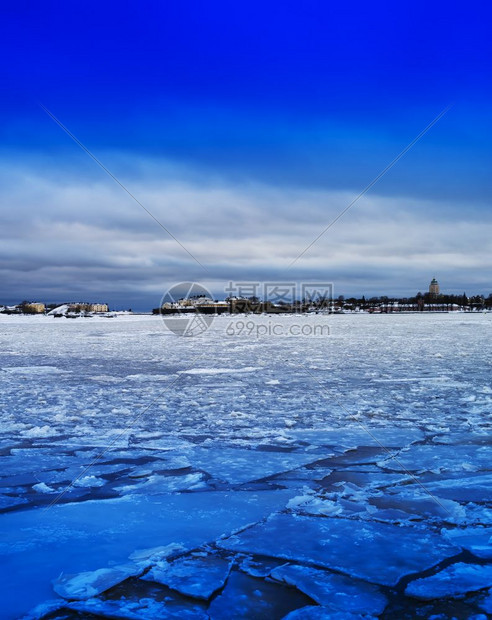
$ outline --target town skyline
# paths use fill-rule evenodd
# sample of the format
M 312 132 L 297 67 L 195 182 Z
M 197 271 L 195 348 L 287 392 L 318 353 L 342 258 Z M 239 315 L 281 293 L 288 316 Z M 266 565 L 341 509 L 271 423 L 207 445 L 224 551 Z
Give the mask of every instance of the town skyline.
M 392 302 L 413 303 L 421 298 L 423 302 L 430 304 L 434 302 L 443 304 L 464 306 L 469 305 L 492 307 L 492 292 L 469 295 L 464 291 L 460 294 L 442 290 L 437 279 L 433 277 L 428 286 L 427 290 L 420 290 L 413 294 L 400 296 L 392 295 L 346 295 L 333 292 L 328 298 L 334 302 L 342 302 L 363 304 Z M 134 310 L 128 303 L 123 307 L 112 307 L 107 302 L 95 301 L 60 301 L 56 302 L 50 301 L 30 300 L 26 299 L 20 302 L 7 303 L 0 299 L 0 312 L 12 312 L 21 311 L 28 314 L 42 313 L 52 311 L 60 306 L 65 305 L 88 311 L 101 312 Z M 231 294 L 215 295 L 211 290 L 202 296 L 216 302 L 227 301 L 234 298 L 243 299 L 256 299 L 260 302 L 271 302 L 276 303 L 274 298 L 265 294 L 262 296 L 242 294 L 236 296 Z M 141 312 L 157 311 L 155 307 L 143 309 L 137 307 L 134 311 Z M 292 296 L 292 302 L 301 302 L 303 297 L 295 294 Z M 259 285 L 264 283 L 249 283 L 234 283 L 236 284 Z M 39 306 L 35 311 L 34 306 Z

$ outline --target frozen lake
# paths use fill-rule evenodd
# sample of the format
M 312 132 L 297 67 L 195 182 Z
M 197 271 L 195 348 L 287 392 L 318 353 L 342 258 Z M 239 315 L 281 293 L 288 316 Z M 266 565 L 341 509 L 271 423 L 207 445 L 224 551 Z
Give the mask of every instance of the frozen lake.
M 218 317 L 206 333 L 190 339 L 167 332 L 159 317 L 139 316 L 76 319 L 0 316 L 0 485 L 0 594 L 2 618 L 19 618 L 41 605 L 30 617 L 209 618 L 361 618 L 468 617 L 492 614 L 492 423 L 492 314 L 424 314 L 420 315 L 369 315 Z

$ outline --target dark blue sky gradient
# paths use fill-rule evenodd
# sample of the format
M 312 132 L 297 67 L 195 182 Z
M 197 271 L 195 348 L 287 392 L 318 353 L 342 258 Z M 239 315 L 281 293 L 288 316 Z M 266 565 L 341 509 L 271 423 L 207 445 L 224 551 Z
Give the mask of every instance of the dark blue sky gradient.
M 487 136 L 491 83 L 490 7 L 485 3 L 458 6 L 448 3 L 349 3 L 343 7 L 326 2 L 225 2 L 71 3 L 59 2 L 10 4 L 4 17 L 2 80 L 4 86 L 2 134 L 4 144 L 22 149 L 64 148 L 67 140 L 48 123 L 35 103 L 40 100 L 92 146 L 141 151 L 257 173 L 259 168 L 278 179 L 278 167 L 292 169 L 297 181 L 323 183 L 322 168 L 336 161 L 353 164 L 367 173 L 405 145 L 444 107 L 454 101 L 454 110 L 426 139 L 420 155 L 435 162 L 435 150 L 454 169 L 460 166 L 462 149 L 474 152 L 474 159 L 490 156 Z

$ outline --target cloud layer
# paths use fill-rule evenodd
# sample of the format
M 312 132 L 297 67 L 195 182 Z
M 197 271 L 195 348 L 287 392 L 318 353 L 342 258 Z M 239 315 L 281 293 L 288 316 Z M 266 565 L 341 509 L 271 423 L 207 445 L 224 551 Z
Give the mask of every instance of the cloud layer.
M 113 306 L 146 309 L 156 305 L 168 285 L 185 280 L 201 281 L 220 297 L 228 281 L 264 280 L 320 280 L 333 282 L 336 294 L 412 294 L 427 287 L 429 279 L 436 275 L 447 292 L 489 293 L 492 262 L 492 219 L 484 205 L 419 200 L 402 196 L 366 195 L 289 270 L 288 266 L 361 190 L 333 191 L 207 179 L 197 170 L 178 168 L 167 161 L 139 161 L 139 168 L 152 173 L 133 180 L 127 189 L 207 268 L 202 270 L 122 189 L 102 173 L 80 176 L 41 163 L 25 165 L 3 161 L 0 226 L 0 304 L 31 297 L 53 302 L 69 299 L 99 299 L 109 301 Z

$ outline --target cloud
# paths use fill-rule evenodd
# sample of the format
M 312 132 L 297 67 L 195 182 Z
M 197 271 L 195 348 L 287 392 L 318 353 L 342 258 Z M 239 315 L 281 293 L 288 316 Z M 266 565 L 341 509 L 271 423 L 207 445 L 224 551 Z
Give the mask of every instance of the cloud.
M 98 170 L 81 178 L 74 173 L 32 163 L 26 166 L 3 161 L 1 199 L 4 206 L 0 215 L 0 276 L 2 301 L 13 301 L 26 297 L 47 300 L 100 298 L 118 304 L 147 307 L 157 304 L 166 287 L 178 281 L 193 280 L 207 284 L 219 296 L 226 281 L 314 279 L 332 280 L 338 293 L 410 294 L 427 287 L 429 278 L 437 276 L 446 290 L 489 293 L 492 262 L 492 218 L 486 205 L 470 205 L 397 196 L 366 195 L 289 270 L 288 266 L 352 200 L 358 191 L 319 190 L 223 180 L 217 177 L 207 179 L 200 170 L 181 168 L 167 161 L 139 161 L 139 167 L 153 172 L 132 180 L 130 191 L 208 269 L 203 271 L 123 190 Z

